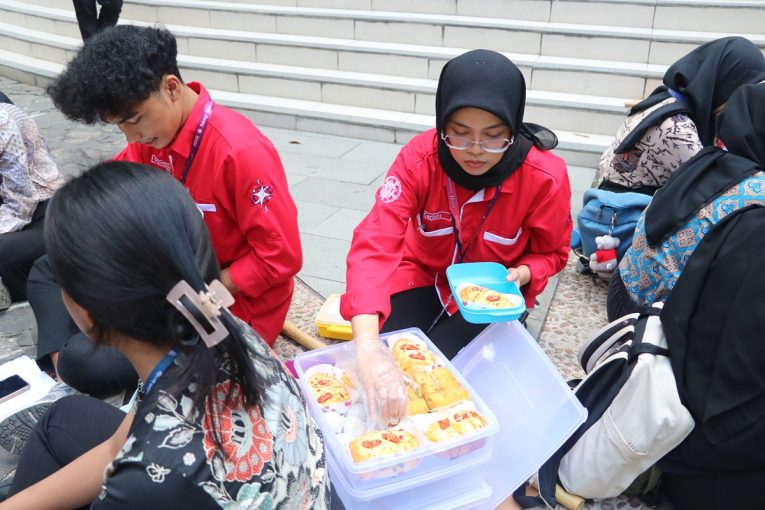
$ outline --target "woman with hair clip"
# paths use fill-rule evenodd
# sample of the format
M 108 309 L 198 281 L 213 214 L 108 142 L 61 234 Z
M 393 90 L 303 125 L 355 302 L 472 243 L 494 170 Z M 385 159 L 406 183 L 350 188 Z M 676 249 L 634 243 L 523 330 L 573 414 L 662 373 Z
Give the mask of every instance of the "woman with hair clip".
M 733 92 L 743 85 L 757 83 L 765 79 L 765 58 L 759 48 L 746 38 L 735 36 L 713 40 L 698 47 L 670 66 L 663 77 L 663 84 L 653 91 L 650 96 L 634 106 L 611 144 L 602 155 L 597 176 L 602 179 L 599 188 L 616 192 L 636 192 L 653 195 L 679 167 L 703 148 L 713 144 L 715 133 L 715 118 L 722 110 Z
M 380 418 L 381 424 L 396 423 L 404 417 L 406 399 L 405 386 L 399 369 L 377 335 L 381 332 L 417 326 L 424 331 L 447 357 L 452 358 L 487 325 L 470 324 L 460 314 L 449 289 L 444 270 L 454 262 L 498 262 L 507 268 L 507 279 L 518 283 L 528 308 L 533 308 L 536 296 L 544 290 L 549 278 L 566 266 L 571 231 L 570 188 L 565 162 L 548 151 L 558 142 L 553 132 L 523 121 L 526 89 L 522 72 L 504 55 L 488 50 L 473 50 L 450 60 L 442 70 L 436 92 L 436 127 L 416 136 L 403 148 L 388 173 L 369 215 L 356 227 L 347 261 L 347 289 L 341 300 L 341 314 L 352 322 L 360 378 L 370 403 L 379 403 L 380 414 L 371 405 L 370 414 Z
M 62 287 L 65 304 L 78 326 L 98 344 L 116 347 L 131 361 L 142 382 L 138 402 L 127 415 L 98 400 L 83 396 L 67 397 L 55 403 L 35 427 L 24 448 L 8 499 L 0 508 L 67 509 L 86 507 L 101 509 L 326 508 L 328 499 L 327 478 L 322 437 L 307 413 L 301 392 L 272 352 L 250 327 L 227 311 L 234 299 L 218 279 L 221 273 L 202 217 L 185 188 L 162 170 L 133 163 L 111 162 L 99 165 L 65 185 L 51 201 L 46 220 L 46 242 L 53 272 Z

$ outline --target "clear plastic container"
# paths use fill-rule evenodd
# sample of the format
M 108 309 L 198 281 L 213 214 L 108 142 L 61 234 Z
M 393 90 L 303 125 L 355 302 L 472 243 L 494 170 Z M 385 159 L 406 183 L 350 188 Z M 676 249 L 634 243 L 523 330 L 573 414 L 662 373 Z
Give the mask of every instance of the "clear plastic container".
M 315 321 L 319 334 L 323 337 L 340 340 L 352 340 L 352 334 L 351 323 L 340 316 L 340 294 L 331 294 L 326 299 L 316 316 Z
M 536 472 L 548 458 L 552 456 L 586 419 L 587 413 L 543 350 L 520 323 L 514 321 L 491 324 L 453 359 L 453 363 L 495 413 L 500 422 L 500 432 L 495 436 L 491 459 L 485 467 L 484 479 L 492 489 L 491 497 L 481 508 L 494 509 Z
M 320 364 L 340 367 L 346 371 L 352 370 L 355 351 L 354 344 L 342 344 L 300 354 L 295 359 L 294 365 L 310 411 L 323 431 L 326 449 L 331 452 L 338 465 L 336 471 L 340 470 L 348 481 L 348 486 L 357 488 L 356 494 L 371 490 L 377 496 L 383 493 L 390 493 L 389 488 L 379 492 L 384 485 L 395 483 L 404 477 L 421 484 L 459 472 L 463 463 L 473 466 L 487 462 L 490 453 L 492 436 L 496 434 L 499 428 L 497 419 L 492 411 L 464 378 L 418 328 L 412 328 L 381 335 L 381 339 L 390 345 L 403 335 L 415 336 L 425 343 L 441 365 L 445 366 L 468 392 L 476 409 L 487 421 L 487 425 L 476 431 L 457 438 L 436 443 L 430 443 L 420 436 L 420 446 L 408 452 L 392 456 L 381 457 L 360 463 L 354 462 L 342 437 L 334 432 L 338 429 L 337 414 L 321 406 L 313 395 L 304 376 L 311 368 Z M 381 478 L 385 479 L 383 484 L 370 483 Z
M 443 479 L 432 481 L 424 485 L 404 487 L 396 487 L 396 491 L 388 496 L 370 500 L 356 498 L 350 493 L 352 484 L 345 478 L 341 470 L 337 469 L 339 464 L 328 451 L 329 478 L 347 510 L 461 510 L 490 508 L 484 505 L 491 495 L 491 489 L 482 478 L 483 471 L 470 469 L 469 466 L 459 473 Z
M 517 320 L 526 309 L 523 297 L 516 283 L 506 281 L 507 269 L 502 264 L 490 262 L 467 263 L 453 264 L 445 270 L 453 297 L 460 310 L 462 315 L 466 321 L 479 324 Z M 461 286 L 466 284 L 478 285 L 505 294 L 517 297 L 520 305 L 498 309 L 494 308 L 485 308 L 478 305 L 466 304 L 459 297 L 459 290 Z

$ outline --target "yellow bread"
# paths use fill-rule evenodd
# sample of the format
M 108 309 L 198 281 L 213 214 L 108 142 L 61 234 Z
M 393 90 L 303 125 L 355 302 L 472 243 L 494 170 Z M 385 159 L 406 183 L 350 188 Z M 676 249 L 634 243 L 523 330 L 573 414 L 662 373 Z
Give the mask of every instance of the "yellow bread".
M 355 462 L 363 462 L 378 457 L 403 453 L 418 447 L 420 443 L 413 434 L 407 431 L 401 430 L 384 430 L 369 432 L 354 440 L 349 443 L 349 449 L 351 456 Z

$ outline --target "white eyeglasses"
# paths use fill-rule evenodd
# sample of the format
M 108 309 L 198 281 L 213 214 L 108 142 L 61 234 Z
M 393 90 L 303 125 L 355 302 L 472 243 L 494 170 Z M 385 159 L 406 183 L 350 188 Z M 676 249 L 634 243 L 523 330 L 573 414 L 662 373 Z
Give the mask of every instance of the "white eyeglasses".
M 511 146 L 514 141 L 514 137 L 512 135 L 510 139 L 493 139 L 477 141 L 461 136 L 447 135 L 442 130 L 441 134 L 441 138 L 449 148 L 457 150 L 468 150 L 473 144 L 478 144 L 484 151 L 492 153 L 501 153 L 506 151 Z

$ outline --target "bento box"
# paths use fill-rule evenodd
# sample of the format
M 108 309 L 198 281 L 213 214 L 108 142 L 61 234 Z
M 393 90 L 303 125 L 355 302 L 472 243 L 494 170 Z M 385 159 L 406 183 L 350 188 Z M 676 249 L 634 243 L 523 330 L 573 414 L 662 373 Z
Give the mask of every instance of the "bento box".
M 378 494 L 396 490 L 391 479 L 405 475 L 408 482 L 415 485 L 454 473 L 463 464 L 476 466 L 487 462 L 492 438 L 499 428 L 495 415 L 464 378 L 440 352 L 420 329 L 412 328 L 381 335 L 381 339 L 391 350 L 407 381 L 409 416 L 396 426 L 380 430 L 368 422 L 361 389 L 355 377 L 355 344 L 342 344 L 300 354 L 295 358 L 294 367 L 310 411 L 322 430 L 326 445 L 349 484 L 359 492 L 374 491 Z
M 453 297 L 466 321 L 478 324 L 517 320 L 526 310 L 525 301 L 516 283 L 506 281 L 507 269 L 502 264 L 491 262 L 466 263 L 454 264 L 446 268 L 446 274 Z
M 353 338 L 351 325 L 350 321 L 344 320 L 340 314 L 340 294 L 330 294 L 321 307 L 315 318 L 315 324 L 321 337 L 339 340 L 350 340 Z

